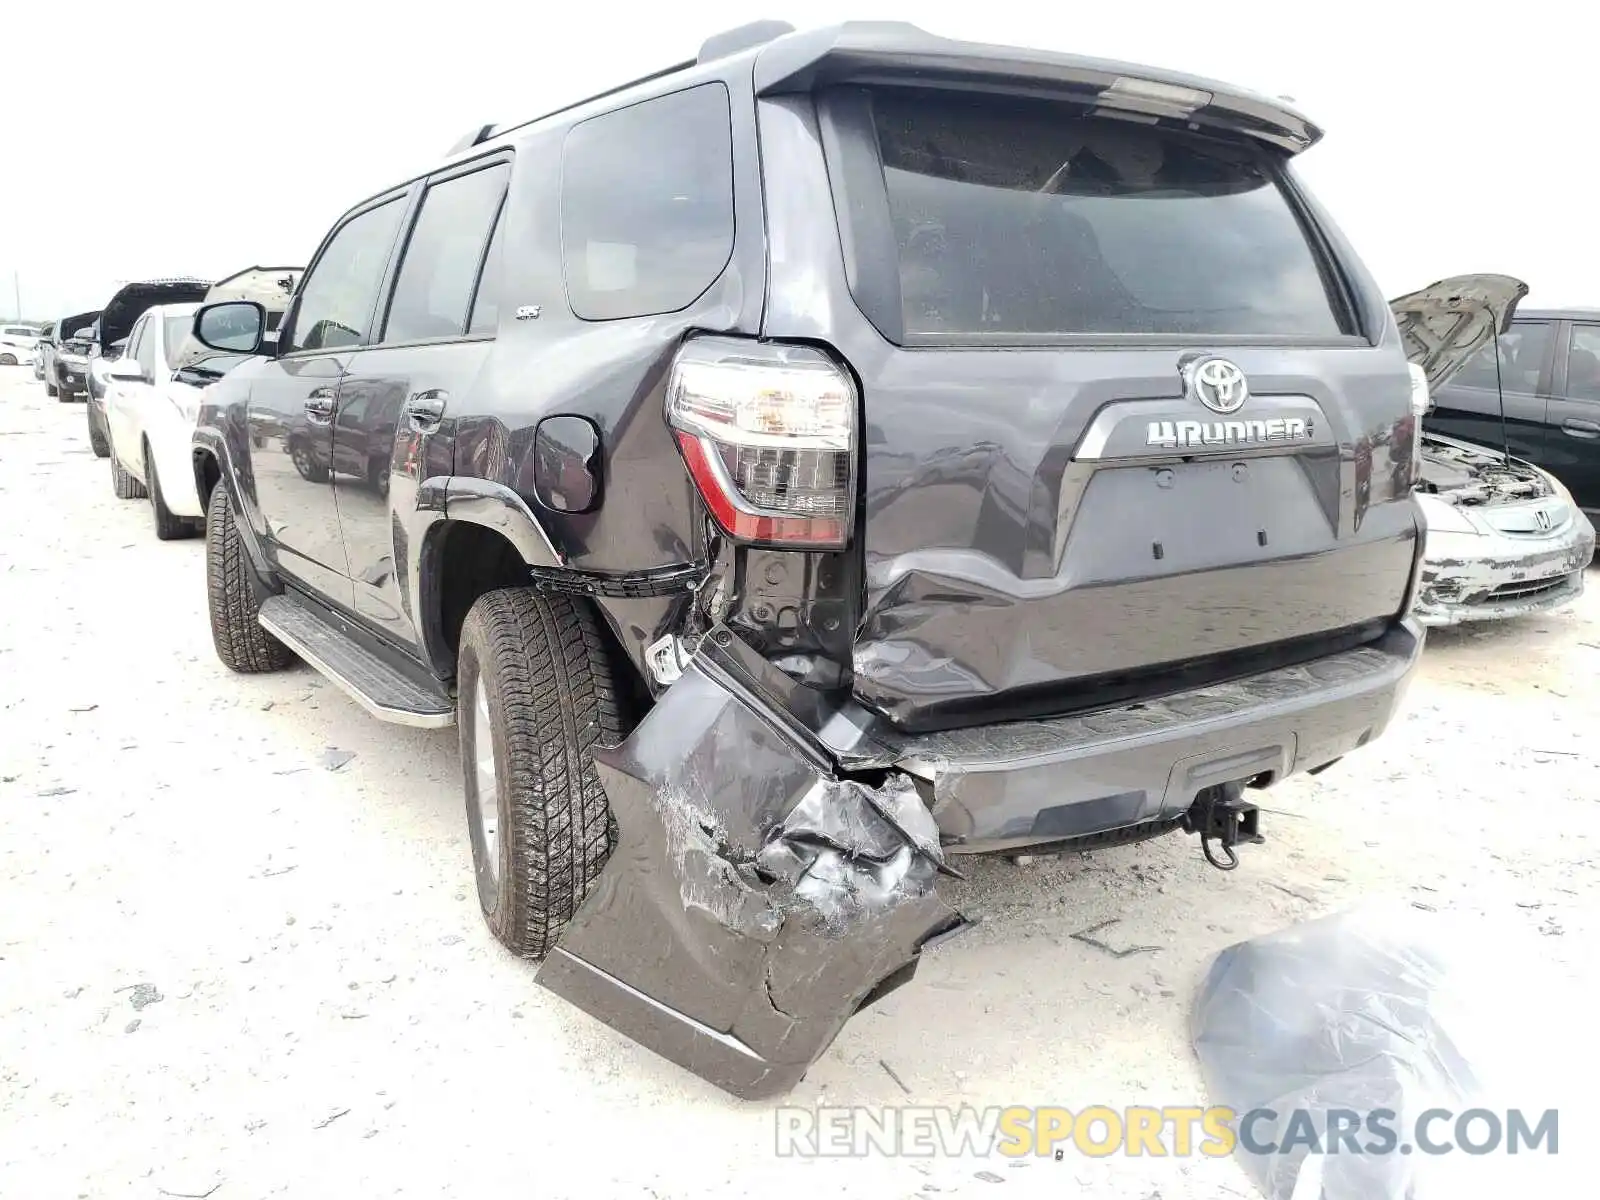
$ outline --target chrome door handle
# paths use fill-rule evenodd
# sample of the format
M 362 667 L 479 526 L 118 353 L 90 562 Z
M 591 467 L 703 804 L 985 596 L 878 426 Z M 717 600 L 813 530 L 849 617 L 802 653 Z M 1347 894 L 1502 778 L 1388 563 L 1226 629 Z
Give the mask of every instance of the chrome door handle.
M 1583 439 L 1589 439 L 1600 438 L 1600 423 L 1576 418 L 1566 418 L 1562 425 L 1563 432 L 1571 436 Z
M 429 389 L 412 394 L 406 401 L 403 410 L 412 429 L 418 432 L 426 432 L 436 427 L 442 419 L 449 396 L 447 392 L 441 389 Z
M 331 420 L 334 409 L 334 392 L 332 388 L 325 387 L 316 389 L 309 395 L 304 404 L 304 411 L 313 423 L 324 424 Z

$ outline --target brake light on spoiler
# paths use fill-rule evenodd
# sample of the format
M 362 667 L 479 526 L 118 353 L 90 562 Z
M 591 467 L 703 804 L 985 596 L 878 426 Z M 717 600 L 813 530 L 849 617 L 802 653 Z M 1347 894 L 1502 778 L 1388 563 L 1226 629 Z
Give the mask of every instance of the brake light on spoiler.
M 849 541 L 856 503 L 856 471 L 859 398 L 852 376 L 821 350 L 806 346 L 709 337 L 687 340 L 674 360 L 666 394 L 666 415 L 692 479 L 717 526 L 740 542 L 800 549 L 842 549 Z

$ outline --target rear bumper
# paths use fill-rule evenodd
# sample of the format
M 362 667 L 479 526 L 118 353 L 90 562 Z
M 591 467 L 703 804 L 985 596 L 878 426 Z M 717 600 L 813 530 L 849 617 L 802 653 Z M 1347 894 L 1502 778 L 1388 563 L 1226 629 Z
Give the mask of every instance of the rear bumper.
M 949 851 L 993 849 L 1117 829 L 1183 813 L 1203 787 L 1322 766 L 1373 738 L 1391 719 L 1422 648 L 1421 630 L 1406 622 L 1372 645 L 1230 684 L 1091 716 L 1014 724 L 889 742 L 860 707 L 828 705 L 762 663 L 724 629 L 715 632 L 624 744 L 593 756 L 619 830 L 617 844 L 595 887 L 537 974 L 538 982 L 641 1043 L 739 1097 L 778 1096 L 798 1082 L 854 1012 L 912 977 L 923 945 L 962 923 L 934 888 Z
M 1249 779 L 1271 782 L 1328 764 L 1381 734 L 1401 700 L 1422 648 L 1422 630 L 1409 622 L 1395 626 L 1378 642 L 1304 664 L 1104 712 L 923 735 L 894 743 L 901 768 L 922 779 L 948 853 L 990 852 L 1101 834 L 1145 822 L 1177 819 L 1206 786 Z

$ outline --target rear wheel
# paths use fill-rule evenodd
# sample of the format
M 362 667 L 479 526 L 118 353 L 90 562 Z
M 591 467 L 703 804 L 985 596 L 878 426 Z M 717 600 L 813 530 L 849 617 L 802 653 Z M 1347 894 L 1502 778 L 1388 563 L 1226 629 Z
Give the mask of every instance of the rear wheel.
M 235 520 L 226 488 L 220 483 L 213 487 L 207 507 L 206 526 L 206 565 L 209 615 L 215 650 L 220 660 L 231 670 L 241 673 L 263 673 L 280 670 L 291 664 L 294 657 L 285 646 L 259 625 L 259 606 L 248 574 L 250 567 Z
M 14 366 L 18 364 L 16 356 L 10 353 L 0 353 L 0 365 L 7 366 Z
M 458 720 L 469 830 L 481 907 L 493 935 L 514 953 L 539 960 L 548 953 L 600 874 L 614 840 L 608 803 L 590 754 L 596 746 L 619 743 L 625 732 L 623 700 L 614 681 L 604 640 L 591 610 L 573 599 L 505 588 L 482 595 L 472 607 L 463 626 L 458 659 Z
M 161 540 L 175 540 L 191 537 L 197 531 L 192 520 L 172 513 L 165 502 L 155 464 L 146 445 L 144 449 L 145 478 L 153 512 L 156 536 Z
M 112 478 L 114 494 L 120 499 L 143 499 L 147 494 L 146 488 L 138 480 L 125 470 L 114 454 L 111 457 Z
M 110 456 L 110 446 L 105 432 L 96 421 L 94 415 L 94 408 L 92 404 L 86 404 L 86 417 L 89 439 L 92 450 L 97 457 L 105 458 Z M 62 397 L 63 403 L 72 399 L 70 394 L 63 393 Z

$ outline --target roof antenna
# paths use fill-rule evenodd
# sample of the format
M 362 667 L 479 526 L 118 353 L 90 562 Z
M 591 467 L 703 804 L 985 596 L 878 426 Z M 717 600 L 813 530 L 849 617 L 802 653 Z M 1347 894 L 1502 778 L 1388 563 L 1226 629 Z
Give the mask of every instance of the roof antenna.
M 1502 441 L 1503 456 L 1508 464 L 1510 459 L 1508 430 L 1506 417 L 1501 362 L 1502 356 L 1501 331 L 1497 321 L 1493 328 L 1493 340 L 1497 393 Z

